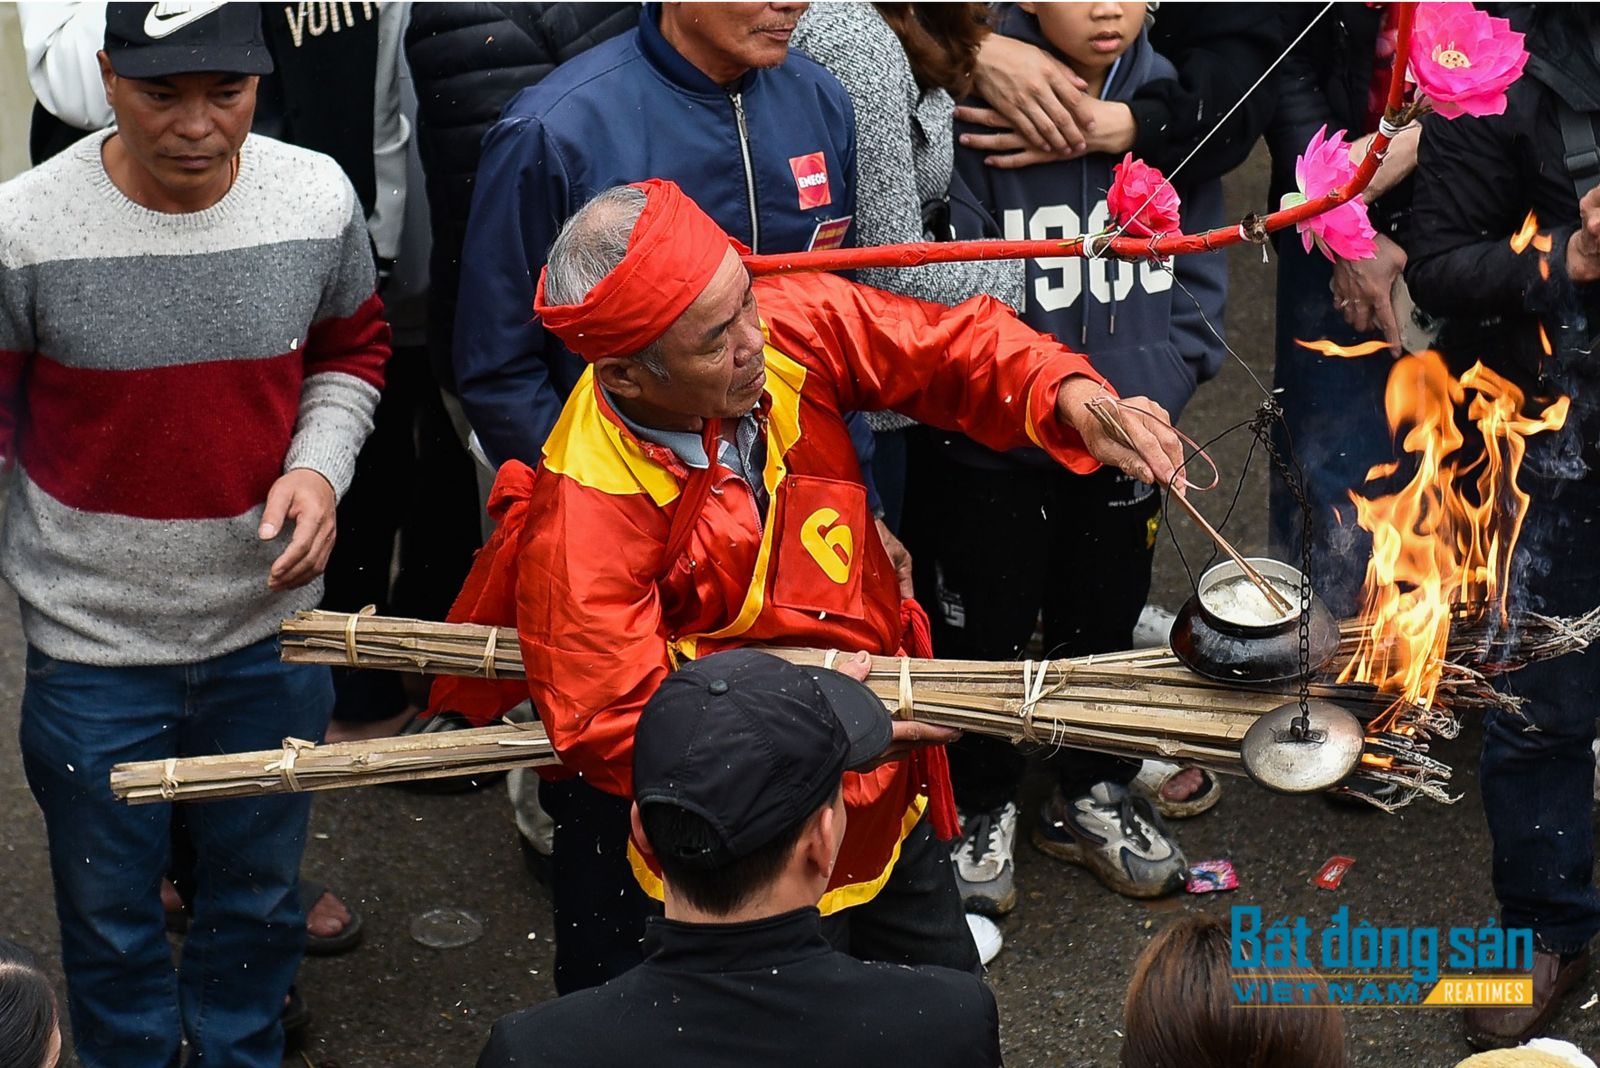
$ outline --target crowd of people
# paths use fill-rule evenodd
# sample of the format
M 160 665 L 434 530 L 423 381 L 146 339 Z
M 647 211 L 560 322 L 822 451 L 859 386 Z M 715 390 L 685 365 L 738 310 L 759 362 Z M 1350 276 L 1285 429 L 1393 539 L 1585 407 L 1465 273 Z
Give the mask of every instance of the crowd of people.
M 983 974 L 1013 908 L 1017 836 L 1130 898 L 1177 893 L 1190 868 L 1171 822 L 1207 812 L 1223 789 L 1208 770 L 1071 749 L 1040 753 L 891 716 L 861 681 L 873 656 L 1068 657 L 1130 648 L 1148 604 L 1162 502 L 1185 462 L 1173 421 L 1223 365 L 1227 272 L 1221 252 L 1156 261 L 1066 256 L 753 277 L 741 256 L 921 241 L 1066 238 L 1108 229 L 1113 166 L 1136 157 L 1169 176 L 1188 232 L 1224 224 L 1220 182 L 1264 140 L 1272 158 L 1272 206 L 1295 187 L 1296 158 L 1318 129 L 1347 131 L 1359 155 L 1380 127 L 1396 47 L 1396 4 L 845 3 L 22 3 L 35 168 L 0 186 L 0 451 L 11 470 L 0 555 L 28 640 L 20 738 L 27 781 L 45 818 L 68 995 L 63 1017 L 34 957 L 0 940 L 0 1065 L 54 1065 L 66 1023 L 81 1064 L 275 1066 L 310 1012 L 294 986 L 302 955 L 354 949 L 362 916 L 301 864 L 311 802 L 303 795 L 128 807 L 109 794 L 111 765 L 539 718 L 563 766 L 509 780 L 515 824 L 550 884 L 559 998 L 498 1023 L 479 1064 L 614 1064 L 641 1055 L 692 1065 L 914 1057 L 930 1064 L 999 1064 L 1001 1023 Z M 1389 356 L 1327 360 L 1294 341 L 1380 342 L 1396 356 L 1427 336 L 1457 371 L 1482 358 L 1534 397 L 1572 396 L 1570 429 L 1529 445 L 1526 604 L 1575 615 L 1595 600 L 1596 374 L 1586 362 L 1600 318 L 1600 18 L 1584 5 L 1495 5 L 1525 34 L 1530 60 L 1502 115 L 1419 121 L 1398 131 L 1367 193 L 1377 255 L 1356 261 L 1278 236 L 1277 448 L 1299 460 L 1309 505 L 1273 484 L 1273 556 L 1311 561 L 1319 594 L 1343 615 L 1357 610 L 1365 555 L 1348 495 L 1396 453 L 1383 413 Z M 1541 1033 L 1587 969 L 1600 906 L 1593 879 L 1594 665 L 1581 657 L 1517 674 L 1526 720 L 1490 712 L 1481 775 L 1503 925 L 1534 930 L 1533 1004 L 1465 1013 L 1474 1048 L 1513 1046 Z M 1124 1066 L 1346 1064 L 1339 1012 L 1231 1008 L 1226 930 L 1191 916 L 1149 945 L 1127 994 Z M 440 679 L 281 663 L 276 628 L 297 609 L 387 613 L 516 627 L 527 679 Z M 811 671 L 746 648 L 766 643 L 851 652 Z M 1087 401 L 1116 393 L 1132 447 L 1094 418 Z M 1508 242 L 1531 211 L 1549 239 L 1542 258 Z M 1030 760 L 1052 780 L 1040 809 L 1018 807 Z

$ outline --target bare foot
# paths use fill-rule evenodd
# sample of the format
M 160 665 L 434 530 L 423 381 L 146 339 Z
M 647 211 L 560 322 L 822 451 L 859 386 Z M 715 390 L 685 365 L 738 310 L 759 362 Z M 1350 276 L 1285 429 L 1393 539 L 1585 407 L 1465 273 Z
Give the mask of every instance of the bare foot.
M 326 891 L 315 903 L 307 916 L 307 929 L 309 934 L 319 937 L 328 938 L 338 936 L 351 921 L 350 913 L 341 901 L 330 891 Z M 166 913 L 175 913 L 184 909 L 184 903 L 171 880 L 163 879 L 160 888 L 162 904 Z
M 314 904 L 307 916 L 307 930 L 313 937 L 330 938 L 339 935 L 351 921 L 350 913 L 341 901 L 330 891 L 326 891 Z
M 1179 803 L 1189 800 L 1199 793 L 1205 782 L 1203 772 L 1198 768 L 1188 767 L 1180 770 L 1169 778 L 1161 788 L 1161 795 L 1164 800 Z
M 420 710 L 415 707 L 408 707 L 395 715 L 378 721 L 345 721 L 336 719 L 331 722 L 326 733 L 326 741 L 330 743 L 365 740 L 395 736 Z

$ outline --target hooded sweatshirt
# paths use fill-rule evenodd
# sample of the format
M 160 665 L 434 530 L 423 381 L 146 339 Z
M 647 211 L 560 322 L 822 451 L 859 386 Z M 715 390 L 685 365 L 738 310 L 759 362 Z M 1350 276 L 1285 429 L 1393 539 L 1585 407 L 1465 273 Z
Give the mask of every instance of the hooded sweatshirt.
M 1122 396 L 1144 395 L 1155 399 L 1176 419 L 1199 383 L 1217 374 L 1225 349 L 1206 321 L 1220 334 L 1226 290 L 1225 253 L 1174 256 L 1163 265 L 1081 257 L 1038 258 L 1027 261 L 1021 318 L 1030 326 L 1084 353 Z M 1000 226 L 1006 239 L 1051 239 L 1106 230 L 1110 225 L 1106 196 L 1118 157 L 1100 153 L 1008 171 L 984 165 L 984 153 L 958 146 L 955 165 L 975 195 Z M 1153 49 L 1143 31 L 1111 70 L 1101 99 L 1126 101 L 1146 82 L 1177 76 L 1174 67 Z M 1180 194 L 1182 229 L 1188 233 L 1220 225 L 1224 219 L 1221 184 L 1215 179 L 1186 186 L 1181 177 L 1174 183 Z M 1048 467 L 1053 463 L 1039 450 L 1026 449 L 1000 455 L 955 434 L 938 436 L 951 455 L 970 465 L 989 468 Z M 996 32 L 1027 41 L 1062 59 L 1041 32 L 1037 19 L 1014 6 L 1003 6 Z

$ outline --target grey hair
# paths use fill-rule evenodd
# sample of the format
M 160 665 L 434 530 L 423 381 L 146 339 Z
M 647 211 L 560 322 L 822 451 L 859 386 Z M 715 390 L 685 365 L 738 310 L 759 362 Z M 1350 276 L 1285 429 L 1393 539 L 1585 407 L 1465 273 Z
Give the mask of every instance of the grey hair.
M 562 225 L 549 250 L 545 283 L 545 302 L 550 305 L 569 305 L 581 303 L 593 288 L 621 263 L 628 251 L 631 234 L 647 203 L 646 193 L 630 185 L 618 185 L 601 192 L 582 207 Z M 668 375 L 662 355 L 662 341 L 658 339 L 631 357 L 656 378 L 666 382 Z

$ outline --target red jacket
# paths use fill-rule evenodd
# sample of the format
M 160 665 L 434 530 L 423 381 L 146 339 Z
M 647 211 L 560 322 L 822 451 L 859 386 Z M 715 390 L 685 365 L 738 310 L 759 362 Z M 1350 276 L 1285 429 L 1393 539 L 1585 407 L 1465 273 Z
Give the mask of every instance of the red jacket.
M 681 554 L 664 560 L 669 532 L 690 472 L 670 450 L 638 439 L 618 419 L 589 372 L 579 381 L 547 443 L 536 479 L 508 464 L 497 487 L 496 509 L 510 511 L 491 562 L 479 565 L 500 575 L 469 586 L 451 617 L 506 623 L 511 588 L 529 693 L 565 766 L 596 787 L 625 797 L 631 793 L 631 747 L 636 716 L 677 659 L 747 644 L 806 646 L 893 655 L 902 650 L 903 626 L 896 576 L 871 519 L 843 411 L 888 409 L 963 433 L 996 450 L 1038 444 L 1075 472 L 1097 467 L 1076 436 L 1053 417 L 1058 386 L 1070 374 L 1096 376 L 1084 358 L 1021 324 L 1004 305 L 982 296 L 950 309 L 818 274 L 756 279 L 755 292 L 766 338 L 766 394 L 759 409 L 767 443 L 765 481 L 770 500 L 763 516 L 743 479 L 720 468 Z M 924 803 L 905 761 L 846 778 L 847 834 L 823 912 L 869 900 L 882 884 Z M 441 680 L 433 704 L 486 719 L 523 695 L 514 684 L 482 704 L 483 680 Z M 635 864 L 647 889 L 659 891 L 648 872 Z M 515 523 L 525 493 L 527 523 Z

